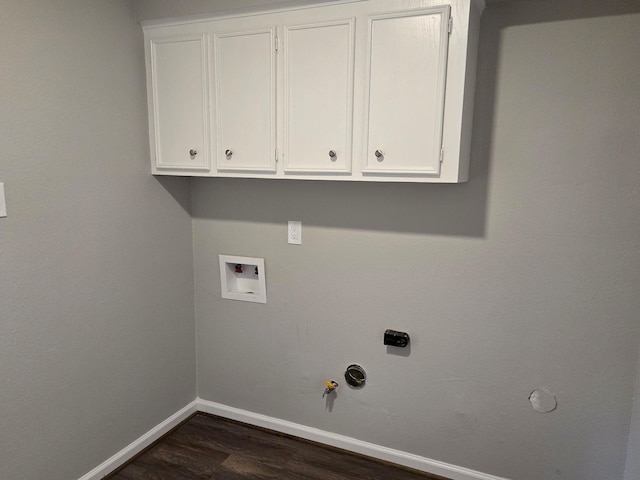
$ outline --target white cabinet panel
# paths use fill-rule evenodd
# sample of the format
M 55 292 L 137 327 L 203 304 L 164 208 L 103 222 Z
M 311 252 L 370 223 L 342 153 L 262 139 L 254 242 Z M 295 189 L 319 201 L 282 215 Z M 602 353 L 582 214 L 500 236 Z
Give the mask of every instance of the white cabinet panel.
M 285 172 L 318 172 L 347 173 L 351 171 L 353 87 L 354 19 L 331 22 L 284 27 L 285 83 L 284 92 L 284 154 Z
M 213 44 L 215 87 L 215 122 L 213 135 L 216 135 L 215 152 L 218 171 L 252 171 L 275 172 L 275 123 L 276 119 L 275 86 L 275 28 L 268 28 L 254 31 L 213 34 Z
M 440 156 L 444 111 L 444 94 L 448 44 L 449 6 L 381 15 L 369 17 L 368 86 L 368 138 L 364 173 L 439 175 L 440 170 Z
M 151 75 L 150 101 L 154 104 L 150 114 L 151 134 L 151 153 L 155 158 L 154 169 L 209 170 L 209 160 L 207 138 L 208 113 L 207 104 L 206 56 L 204 35 L 190 36 L 172 37 L 164 39 L 152 39 L 149 44 Z

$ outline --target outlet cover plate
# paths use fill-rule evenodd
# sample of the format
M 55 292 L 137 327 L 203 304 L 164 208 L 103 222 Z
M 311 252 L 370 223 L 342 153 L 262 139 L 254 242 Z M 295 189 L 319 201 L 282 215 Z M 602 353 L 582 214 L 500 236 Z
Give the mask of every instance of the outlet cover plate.
M 301 245 L 302 241 L 302 221 L 288 221 L 288 243 L 290 244 Z
M 0 217 L 7 217 L 6 205 L 5 194 L 4 183 L 0 183 Z

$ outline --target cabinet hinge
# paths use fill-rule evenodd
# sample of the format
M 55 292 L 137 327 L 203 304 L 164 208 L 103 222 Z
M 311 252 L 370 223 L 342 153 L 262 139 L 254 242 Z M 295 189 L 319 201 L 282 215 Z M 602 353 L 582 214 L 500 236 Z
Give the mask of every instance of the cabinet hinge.
M 279 51 L 279 38 L 276 34 L 275 39 L 275 52 L 278 53 Z
M 450 16 L 448 22 L 448 33 L 451 34 L 453 29 L 453 18 L 454 17 Z
M 440 154 L 440 163 L 443 163 L 444 159 L 444 147 L 441 147 Z
M 275 149 L 275 162 L 277 163 L 279 160 L 278 149 Z

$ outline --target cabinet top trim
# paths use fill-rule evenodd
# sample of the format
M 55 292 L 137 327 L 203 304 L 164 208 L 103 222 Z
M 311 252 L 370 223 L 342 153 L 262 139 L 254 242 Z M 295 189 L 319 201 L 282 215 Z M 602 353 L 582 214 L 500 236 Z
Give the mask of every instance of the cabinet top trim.
M 262 6 L 237 8 L 215 12 L 153 20 L 146 20 L 138 23 L 145 29 L 157 28 L 169 26 L 188 24 L 203 23 L 214 20 L 255 16 L 267 13 L 275 13 L 342 4 L 357 3 L 365 2 L 368 0 L 296 0 L 287 2 L 279 1 L 271 4 Z
M 361 3 L 364 3 L 370 0 L 295 0 L 286 2 L 278 1 L 268 5 L 253 7 L 247 7 L 203 14 L 193 15 L 152 20 L 147 20 L 139 22 L 144 30 L 148 30 L 170 26 L 204 23 L 216 20 L 257 16 L 269 13 L 277 13 L 307 9 L 328 6 Z M 486 5 L 485 0 L 465 0 L 469 1 L 482 11 L 483 11 Z M 445 0 L 439 5 L 445 5 L 451 2 Z

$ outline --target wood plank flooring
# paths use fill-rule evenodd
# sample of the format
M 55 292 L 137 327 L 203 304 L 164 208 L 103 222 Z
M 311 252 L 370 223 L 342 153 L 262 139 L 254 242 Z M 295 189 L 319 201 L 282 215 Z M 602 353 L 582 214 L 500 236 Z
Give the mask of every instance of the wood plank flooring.
M 353 480 L 448 480 L 330 447 L 211 415 L 198 413 L 158 441 L 127 464 L 105 478 L 109 480 Z

